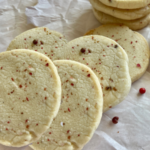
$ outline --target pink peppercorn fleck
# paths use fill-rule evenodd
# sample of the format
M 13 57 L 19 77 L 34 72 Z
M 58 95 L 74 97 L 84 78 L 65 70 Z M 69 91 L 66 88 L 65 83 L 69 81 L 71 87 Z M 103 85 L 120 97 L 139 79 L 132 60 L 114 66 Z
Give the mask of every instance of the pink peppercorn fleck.
M 37 45 L 36 44 L 39 42 L 37 40 L 33 40 L 33 44 Z
M 30 75 L 32 75 L 31 71 L 29 74 Z
M 20 88 L 22 88 L 22 85 L 19 85 Z
M 49 66 L 49 63 L 48 63 L 44 66 Z
M 141 65 L 139 64 L 137 64 L 137 67 L 141 68 Z
M 0 68 L 3 69 L 3 67 Z
M 67 132 L 67 135 L 70 131 L 69 129 Z
M 80 53 L 85 53 L 86 49 L 84 48 L 83 47 L 80 51 L 82 52 Z
M 87 77 L 90 77 L 90 74 L 88 74 Z
M 26 97 L 26 100 L 29 101 L 28 97 Z
M 70 109 L 68 108 L 69 113 L 70 111 Z
M 72 84 L 71 82 L 71 86 L 74 86 L 73 82 Z

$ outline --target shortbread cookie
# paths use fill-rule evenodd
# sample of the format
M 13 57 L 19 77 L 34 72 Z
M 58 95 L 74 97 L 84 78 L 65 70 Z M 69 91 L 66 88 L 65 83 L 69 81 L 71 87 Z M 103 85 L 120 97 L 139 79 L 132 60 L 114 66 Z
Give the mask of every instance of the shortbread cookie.
M 149 24 L 150 18 L 150 14 L 149 14 L 146 16 L 142 18 L 134 20 L 124 20 L 116 18 L 101 12 L 95 9 L 93 9 L 94 14 L 98 21 L 103 24 L 116 23 L 118 23 L 123 24 L 127 26 L 131 29 L 134 30 L 138 30 L 143 28 Z
M 115 7 L 123 9 L 132 9 L 141 8 L 146 6 L 150 4 L 150 0 L 99 0 L 99 1 L 108 6 Z
M 149 14 L 150 12 L 150 5 L 146 6 L 142 8 L 136 9 L 121 9 L 110 7 L 106 5 L 105 5 L 98 0 L 90 0 L 91 3 L 94 8 L 102 12 L 112 16 L 118 18 L 126 20 L 132 20 L 136 19 L 141 18 Z
M 31 146 L 33 149 L 38 150 L 81 150 L 84 145 L 90 140 L 95 130 L 98 126 L 101 119 L 102 114 L 103 100 L 102 90 L 97 77 L 91 69 L 85 65 L 74 61 L 66 60 L 58 60 L 54 62 L 58 70 L 58 73 L 61 79 L 62 87 L 62 102 L 58 114 L 51 125 L 51 126 L 41 138 Z
M 40 53 L 29 50 L 15 50 L 11 51 L 0 53 L 0 89 L 1 93 L 0 98 L 0 103 L 1 107 L 0 112 L 0 143 L 4 145 L 18 147 L 30 144 L 40 138 L 40 137 L 49 127 L 53 119 L 57 114 L 59 109 L 61 96 L 61 82 L 56 68 L 50 59 L 44 55 Z
M 39 27 L 41 28 L 35 28 L 27 31 L 19 35 L 13 40 L 12 41 L 8 47 L 7 50 L 18 49 L 28 49 L 36 51 L 44 54 L 50 58 L 52 60 L 59 59 L 62 54 L 62 52 L 67 43 L 67 41 L 64 37 L 63 35 L 58 32 L 47 29 L 49 28 L 43 27 Z
M 106 24 L 108 25 L 103 25 L 93 30 L 89 31 L 86 35 L 92 35 L 90 34 L 97 35 L 102 35 L 112 39 L 118 42 L 124 49 L 127 53 L 129 60 L 129 70 L 132 82 L 133 82 L 139 79 L 145 72 L 149 64 L 149 46 L 145 38 L 140 34 L 129 29 L 128 27 L 120 25 L 114 24 Z
M 129 92 L 131 85 L 131 79 L 129 74 L 128 63 L 128 58 L 126 53 L 118 43 L 108 38 L 102 36 L 96 35 L 92 35 L 94 36 L 89 36 L 81 37 L 69 42 L 66 47 L 65 54 L 65 59 L 68 59 L 77 61 L 87 65 L 88 66 L 93 70 L 99 79 L 100 82 L 102 87 L 104 99 L 104 106 L 103 111 L 105 111 L 121 102 Z

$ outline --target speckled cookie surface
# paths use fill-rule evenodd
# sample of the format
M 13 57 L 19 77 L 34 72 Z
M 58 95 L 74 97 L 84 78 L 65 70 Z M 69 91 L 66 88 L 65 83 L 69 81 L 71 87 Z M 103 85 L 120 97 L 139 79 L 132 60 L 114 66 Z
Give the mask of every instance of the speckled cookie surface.
M 18 49 L 28 49 L 36 51 L 46 55 L 48 57 L 52 60 L 56 60 L 59 59 L 62 54 L 62 52 L 67 43 L 67 41 L 64 37 L 63 35 L 58 32 L 51 30 L 45 27 L 38 27 L 40 28 L 35 28 L 27 31 L 19 35 L 13 40 L 12 41 L 9 45 L 7 49 L 7 50 Z
M 98 21 L 103 24 L 109 24 L 113 23 L 114 24 L 118 23 L 123 24 L 127 26 L 131 29 L 133 30 L 137 30 L 141 29 L 145 27 L 149 24 L 150 18 L 150 14 L 149 14 L 142 18 L 134 20 L 125 20 L 117 18 L 114 17 L 104 13 L 93 8 L 93 12 Z
M 110 39 L 103 36 L 95 35 L 91 36 L 87 36 L 78 38 L 69 42 L 67 45 L 65 52 L 65 59 L 74 60 L 82 63 L 88 66 L 92 69 L 99 79 L 103 92 L 104 104 L 103 111 L 105 111 L 121 102 L 128 93 L 130 89 L 131 85 L 131 79 L 129 74 L 128 63 L 128 58 L 126 52 L 114 41 Z
M 136 9 L 121 9 L 115 8 L 105 5 L 98 0 L 90 0 L 91 3 L 94 8 L 102 12 L 112 16 L 118 18 L 126 20 L 132 20 L 140 18 L 145 16 L 149 14 L 150 12 L 150 5 L 146 6 L 142 8 Z
M 59 76 L 56 68 L 50 59 L 43 54 L 28 50 L 15 50 L 11 51 L 0 53 L 0 89 L 1 93 L 0 98 L 0 107 L 1 105 L 0 114 L 0 143 L 4 145 L 18 147 L 22 146 L 27 145 L 37 140 L 49 127 L 54 117 L 57 115 L 60 104 L 61 94 L 61 84 Z
M 149 3 L 150 5 L 150 0 L 99 0 L 99 1 L 108 6 L 115 7 L 123 9 L 132 9 L 141 8 L 147 6 Z
M 139 79 L 145 72 L 148 66 L 149 62 L 149 47 L 147 42 L 145 38 L 140 34 L 131 30 L 126 26 L 111 24 L 106 24 L 108 25 L 103 25 L 93 30 L 89 31 L 86 35 L 101 35 L 105 36 L 114 40 L 120 44 L 124 49 L 127 53 L 129 60 L 129 70 L 132 82 L 133 82 Z
M 54 62 L 58 70 L 59 75 L 61 79 L 62 87 L 62 100 L 60 108 L 58 114 L 52 123 L 50 127 L 42 136 L 39 140 L 31 145 L 32 148 L 36 150 L 81 150 L 84 145 L 90 140 L 101 119 L 102 114 L 103 100 L 102 90 L 97 77 L 91 69 L 85 65 L 74 61 L 66 60 L 59 60 Z

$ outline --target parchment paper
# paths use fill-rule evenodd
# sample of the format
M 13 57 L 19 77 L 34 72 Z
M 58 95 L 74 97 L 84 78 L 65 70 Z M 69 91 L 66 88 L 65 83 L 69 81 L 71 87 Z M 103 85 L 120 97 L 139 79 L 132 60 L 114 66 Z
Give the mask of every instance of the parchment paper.
M 88 0 L 39 0 L 37 5 L 34 5 L 38 2 L 35 0 L 0 0 L 0 52 L 5 51 L 8 45 L 15 36 L 21 33 L 26 30 L 33 28 L 33 26 L 45 26 L 50 29 L 58 31 L 65 35 L 68 40 L 72 40 L 73 39 L 81 36 L 89 30 L 99 26 L 100 24 L 95 18 L 93 14 L 91 5 Z M 100 124 L 98 128 L 94 134 L 91 140 L 82 150 L 150 150 L 150 65 L 147 71 L 142 78 L 133 84 L 129 94 L 124 101 L 115 107 L 104 113 Z M 138 31 L 146 38 L 150 46 L 150 26 Z M 0 150 L 32 150 L 28 146 L 20 148 L 12 148 L 0 145 Z M 144 95 L 139 95 L 138 91 L 140 87 L 145 87 L 147 91 Z M 113 124 L 110 120 L 115 116 L 119 116 L 119 124 Z

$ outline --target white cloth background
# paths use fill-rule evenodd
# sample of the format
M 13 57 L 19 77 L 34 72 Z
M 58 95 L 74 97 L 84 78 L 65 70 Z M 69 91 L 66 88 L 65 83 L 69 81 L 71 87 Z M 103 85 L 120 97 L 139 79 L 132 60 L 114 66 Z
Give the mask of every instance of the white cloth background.
M 92 12 L 92 8 L 88 0 L 23 0 L 0 0 L 0 52 L 5 51 L 7 47 L 13 38 L 24 31 L 32 28 L 35 26 L 45 26 L 52 30 L 58 31 L 65 35 L 68 40 L 72 40 L 73 39 L 81 36 L 89 30 L 99 26 L 99 22 L 95 18 Z M 115 107 L 104 113 L 100 124 L 98 128 L 95 132 L 93 137 L 89 143 L 82 150 L 150 150 L 150 65 L 147 71 L 142 78 L 133 84 L 129 94 L 124 101 Z M 138 31 L 146 38 L 150 46 L 150 26 Z M 0 145 L 0 150 L 32 150 L 28 146 L 20 148 L 13 148 Z M 139 95 L 138 91 L 140 87 L 145 87 L 147 91 L 144 95 Z M 119 116 L 119 123 L 115 125 L 110 120 L 115 116 Z

